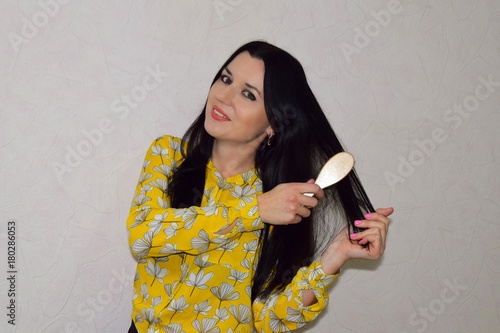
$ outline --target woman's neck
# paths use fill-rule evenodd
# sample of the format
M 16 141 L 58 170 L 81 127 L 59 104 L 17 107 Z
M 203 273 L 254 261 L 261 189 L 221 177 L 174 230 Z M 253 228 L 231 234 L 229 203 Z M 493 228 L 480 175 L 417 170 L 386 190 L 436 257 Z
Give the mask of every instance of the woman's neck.
M 255 157 L 256 149 L 252 147 L 244 146 L 240 144 L 222 143 L 215 140 L 212 152 L 211 159 L 216 169 L 217 169 L 224 179 L 246 172 L 254 168 L 255 164 Z

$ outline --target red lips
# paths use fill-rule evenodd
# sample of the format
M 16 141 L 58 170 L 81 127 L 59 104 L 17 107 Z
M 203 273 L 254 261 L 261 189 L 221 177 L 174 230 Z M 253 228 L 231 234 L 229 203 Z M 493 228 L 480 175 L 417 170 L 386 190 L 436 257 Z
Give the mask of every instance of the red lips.
M 215 105 L 214 105 L 212 109 L 211 114 L 212 118 L 213 118 L 218 121 L 230 121 L 230 119 L 220 108 Z

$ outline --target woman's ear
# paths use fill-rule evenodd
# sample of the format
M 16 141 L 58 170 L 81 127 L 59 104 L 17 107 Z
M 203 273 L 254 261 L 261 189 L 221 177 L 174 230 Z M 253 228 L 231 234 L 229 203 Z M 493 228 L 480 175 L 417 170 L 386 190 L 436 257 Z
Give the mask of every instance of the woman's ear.
M 270 137 L 274 136 L 274 132 L 271 126 L 269 125 L 266 130 L 266 133 L 269 138 L 270 135 Z

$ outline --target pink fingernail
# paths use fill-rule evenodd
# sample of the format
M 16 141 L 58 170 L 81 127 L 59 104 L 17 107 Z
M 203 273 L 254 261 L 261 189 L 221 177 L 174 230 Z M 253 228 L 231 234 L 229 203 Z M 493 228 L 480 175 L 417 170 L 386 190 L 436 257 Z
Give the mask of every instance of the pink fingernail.
M 363 222 L 361 220 L 357 220 L 353 223 L 356 225 L 359 225 Z
M 362 240 L 361 239 L 358 243 L 358 244 L 362 245 L 361 242 L 362 244 Z
M 371 216 L 371 214 L 367 214 L 366 213 L 365 218 L 370 218 Z
M 349 236 L 352 238 L 356 237 L 358 235 L 355 233 L 353 233 Z

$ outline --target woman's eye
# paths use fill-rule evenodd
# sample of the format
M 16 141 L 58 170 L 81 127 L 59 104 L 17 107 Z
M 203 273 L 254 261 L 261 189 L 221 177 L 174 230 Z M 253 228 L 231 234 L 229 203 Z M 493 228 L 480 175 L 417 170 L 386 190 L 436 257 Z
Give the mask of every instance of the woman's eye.
M 226 84 L 230 84 L 231 82 L 230 78 L 229 77 L 225 75 L 221 75 L 221 81 Z
M 248 91 L 244 91 L 243 94 L 243 95 L 249 99 L 254 101 L 255 99 L 256 101 L 255 95 L 252 93 Z

